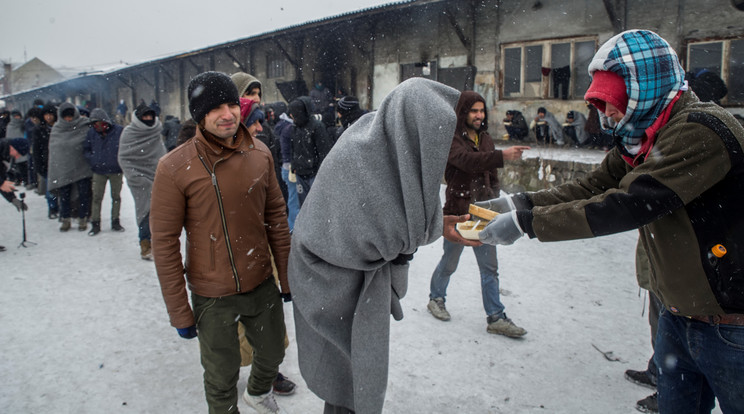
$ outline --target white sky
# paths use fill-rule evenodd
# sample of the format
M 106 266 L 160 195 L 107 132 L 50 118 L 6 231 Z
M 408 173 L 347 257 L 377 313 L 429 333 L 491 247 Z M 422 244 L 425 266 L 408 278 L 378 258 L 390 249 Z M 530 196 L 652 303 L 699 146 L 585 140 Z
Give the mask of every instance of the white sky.
M 60 0 L 23 0 L 3 3 L 2 23 L 0 27 L 0 60 L 21 63 L 36 57 L 50 65 L 82 68 L 122 63 L 136 63 L 234 40 L 306 22 L 395 1 L 391 0 L 224 0 L 209 1 L 201 0 Z

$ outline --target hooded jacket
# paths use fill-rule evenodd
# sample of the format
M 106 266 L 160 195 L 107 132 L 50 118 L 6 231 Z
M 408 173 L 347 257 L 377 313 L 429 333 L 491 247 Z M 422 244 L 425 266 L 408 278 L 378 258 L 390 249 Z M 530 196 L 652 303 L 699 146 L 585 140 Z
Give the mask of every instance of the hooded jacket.
M 274 255 L 282 292 L 289 293 L 286 266 L 290 243 L 285 204 L 275 176 L 271 154 L 264 144 L 250 138 L 247 128 L 241 123 L 234 148 L 226 148 L 206 138 L 198 127 L 195 136 L 163 157 L 158 164 L 153 186 L 150 219 L 154 260 L 171 323 L 175 328 L 184 328 L 195 325 L 186 290 L 186 284 L 193 293 L 207 297 L 228 296 L 251 291 L 268 278 L 273 277 L 271 255 Z M 185 265 L 182 258 L 179 238 L 186 229 L 186 248 Z
M 651 266 L 650 288 L 671 312 L 681 315 L 717 315 L 725 313 L 744 313 L 744 214 L 744 133 L 744 129 L 729 112 L 712 103 L 701 103 L 692 92 L 686 91 L 668 108 L 660 108 L 669 118 L 650 136 L 645 136 L 639 145 L 650 150 L 636 163 L 629 163 L 620 146 L 609 152 L 599 169 L 574 182 L 545 191 L 517 194 L 515 204 L 534 208 L 517 211 L 520 226 L 530 236 L 547 242 L 592 237 L 639 229 L 641 242 L 648 253 Z M 650 63 L 633 67 L 620 62 L 632 62 L 631 56 L 620 55 L 611 66 L 615 72 L 638 79 L 638 70 L 651 70 L 642 79 L 656 79 L 668 89 L 654 92 L 659 97 L 669 96 L 678 86 L 676 82 L 662 81 Z M 628 31 L 613 40 L 626 53 L 633 53 L 626 43 L 649 42 L 656 45 L 653 52 L 669 57 L 671 47 L 657 35 L 646 31 Z M 723 244 L 729 251 L 722 259 L 711 260 L 709 253 L 716 244 Z M 647 119 L 635 102 L 624 119 Z M 677 70 L 662 65 L 657 68 L 666 74 Z M 647 111 L 656 112 L 656 105 L 649 105 Z
M 323 124 L 312 116 L 312 104 L 309 97 L 301 97 L 289 104 L 289 110 L 295 122 L 291 127 L 292 155 L 292 168 L 297 175 L 304 177 L 312 177 L 316 175 L 321 164 L 333 146 L 333 141 L 329 137 Z
M 485 109 L 485 100 L 478 94 L 472 91 L 466 91 L 461 94 L 455 110 L 457 114 L 457 127 L 453 138 L 444 177 L 447 183 L 446 196 L 446 202 L 443 210 L 444 214 L 453 215 L 467 214 L 469 205 L 476 201 L 487 200 L 498 196 L 500 190 L 496 169 L 504 166 L 502 151 L 495 149 L 493 141 L 487 132 L 487 111 L 478 134 L 478 145 L 469 138 L 466 122 L 470 110 L 477 101 L 483 103 Z
M 122 172 L 118 162 L 119 143 L 121 134 L 123 130 L 121 126 L 113 123 L 106 112 L 100 108 L 96 108 L 91 111 L 90 122 L 91 126 L 88 131 L 83 147 L 84 154 L 90 165 L 93 172 L 100 175 L 113 174 L 121 174 Z M 97 132 L 91 125 L 97 121 L 102 121 L 109 125 L 109 130 L 104 134 Z

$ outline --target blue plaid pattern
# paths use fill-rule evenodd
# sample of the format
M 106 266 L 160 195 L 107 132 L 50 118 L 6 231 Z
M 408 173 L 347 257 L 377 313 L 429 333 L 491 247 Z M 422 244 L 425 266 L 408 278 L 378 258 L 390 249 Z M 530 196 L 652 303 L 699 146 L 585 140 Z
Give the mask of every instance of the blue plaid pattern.
M 615 45 L 609 52 L 603 64 L 603 70 L 613 71 L 619 74 L 625 79 L 629 100 L 625 117 L 614 129 L 614 133 L 622 138 L 623 145 L 629 150 L 640 145 L 646 129 L 651 126 L 673 99 L 684 84 L 684 72 L 676 53 L 666 41 L 654 32 L 643 30 L 631 30 L 614 37 L 609 42 L 616 41 Z

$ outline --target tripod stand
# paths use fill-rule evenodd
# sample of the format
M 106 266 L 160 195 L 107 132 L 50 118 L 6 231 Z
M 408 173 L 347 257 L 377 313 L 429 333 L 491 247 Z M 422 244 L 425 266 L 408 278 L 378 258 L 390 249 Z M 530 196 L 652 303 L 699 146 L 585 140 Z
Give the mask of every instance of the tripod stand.
M 18 247 L 28 247 L 28 245 L 35 245 L 38 243 L 31 242 L 27 240 L 26 226 L 25 215 L 25 209 L 21 208 L 22 215 L 23 231 L 23 239 L 21 243 L 20 243 Z M 22 202 L 24 202 L 25 198 L 25 192 L 19 194 L 19 196 Z

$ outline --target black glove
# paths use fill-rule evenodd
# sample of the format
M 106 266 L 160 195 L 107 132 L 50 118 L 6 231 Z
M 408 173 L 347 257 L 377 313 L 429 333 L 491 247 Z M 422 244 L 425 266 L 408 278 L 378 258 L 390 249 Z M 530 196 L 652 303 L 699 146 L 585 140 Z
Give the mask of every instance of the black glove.
M 177 328 L 178 335 L 185 339 L 191 339 L 197 337 L 197 332 L 196 325 L 192 325 L 192 326 L 185 328 Z
M 281 293 L 280 295 L 284 303 L 289 302 L 292 300 L 292 296 L 291 293 Z
M 28 210 L 28 208 L 27 204 L 23 201 L 17 198 L 14 198 L 11 202 L 17 209 L 20 213 L 21 210 L 26 211 Z
M 408 264 L 409 261 L 413 259 L 414 255 L 415 254 L 403 254 L 403 253 L 398 255 L 395 259 L 391 261 L 392 264 L 397 265 L 404 265 Z

